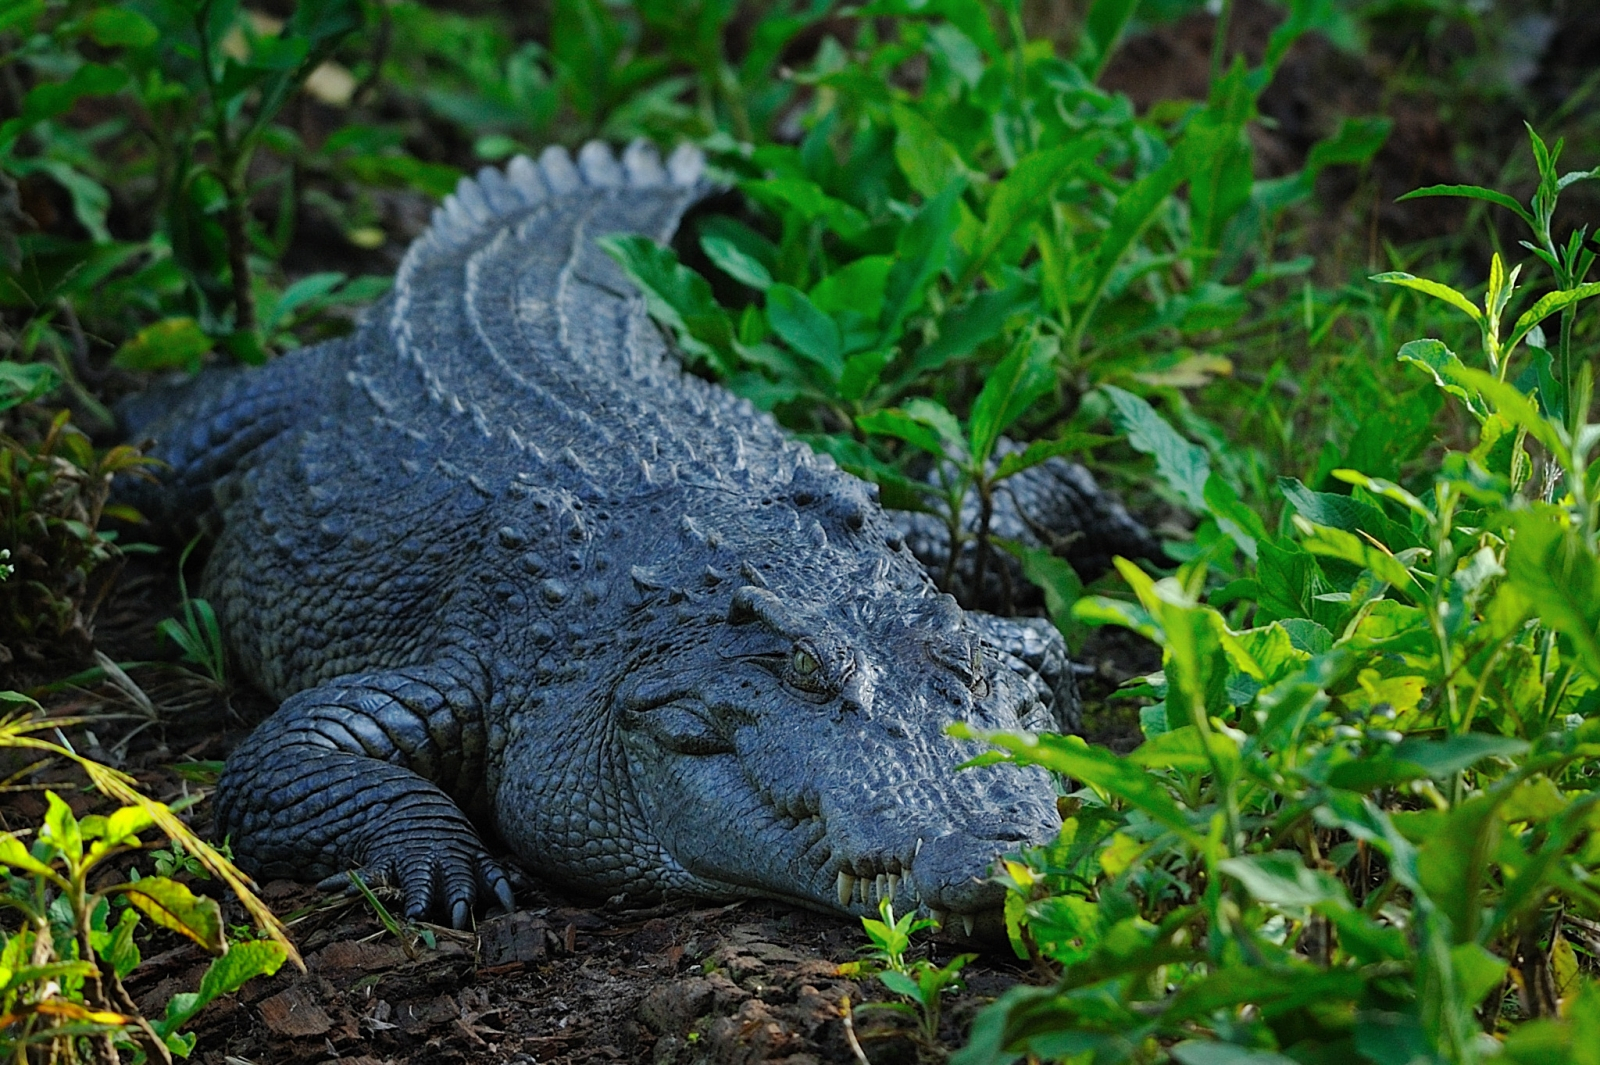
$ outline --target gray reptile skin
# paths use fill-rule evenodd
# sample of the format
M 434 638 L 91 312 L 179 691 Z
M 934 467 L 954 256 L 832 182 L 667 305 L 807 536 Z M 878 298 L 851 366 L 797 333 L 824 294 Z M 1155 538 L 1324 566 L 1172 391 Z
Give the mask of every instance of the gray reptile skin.
M 589 894 L 640 905 L 678 898 L 769 897 L 851 914 L 875 913 L 878 899 L 961 915 L 992 914 L 1004 893 L 982 879 L 995 856 L 1058 832 L 1054 782 L 1041 770 L 1002 765 L 955 771 L 984 748 L 944 735 L 955 721 L 985 728 L 1075 727 L 1077 709 L 1061 639 L 1045 622 L 966 612 L 937 589 L 870 487 L 791 440 L 751 405 L 681 371 L 629 282 L 593 239 L 617 231 L 665 239 L 706 187 L 697 155 L 682 150 L 666 162 L 638 143 L 620 156 L 591 143 L 574 160 L 558 149 L 463 183 L 404 259 L 391 294 L 350 338 L 290 354 L 260 371 L 206 374 L 141 426 L 172 471 L 146 506 L 165 516 L 208 510 L 221 527 L 203 580 L 241 667 L 282 705 L 233 755 L 216 793 L 216 824 L 254 875 L 327 879 L 359 866 L 400 886 L 412 916 L 442 915 L 461 927 L 480 898 L 513 904 L 508 879 L 481 840 L 494 839 L 530 870 Z

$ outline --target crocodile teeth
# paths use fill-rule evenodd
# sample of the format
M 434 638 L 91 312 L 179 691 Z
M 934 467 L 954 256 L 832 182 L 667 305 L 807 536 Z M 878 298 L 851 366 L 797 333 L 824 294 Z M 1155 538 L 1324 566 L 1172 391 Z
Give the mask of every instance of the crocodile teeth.
M 973 936 L 974 926 L 974 919 L 971 915 L 963 914 L 961 920 L 965 934 L 969 937 Z
M 945 921 L 945 912 L 935 909 L 929 908 L 930 916 L 933 922 L 936 927 L 942 927 Z
M 837 895 L 840 906 L 844 907 L 850 905 L 855 891 L 856 883 L 856 877 L 840 870 L 836 883 Z
M 892 893 L 889 888 L 888 877 L 884 874 L 878 874 L 875 879 L 875 889 L 876 895 L 879 900 L 890 898 Z
M 898 894 L 898 890 L 900 878 L 897 874 L 890 873 L 886 876 L 887 881 L 888 895 L 892 898 Z

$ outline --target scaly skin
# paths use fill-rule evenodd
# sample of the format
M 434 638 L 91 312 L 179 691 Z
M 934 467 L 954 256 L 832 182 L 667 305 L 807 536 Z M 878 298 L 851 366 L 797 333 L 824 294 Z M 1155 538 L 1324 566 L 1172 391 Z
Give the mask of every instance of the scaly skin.
M 162 418 L 139 427 L 173 469 L 163 494 L 140 502 L 164 515 L 196 510 L 209 495 L 221 527 L 203 581 L 243 671 L 282 705 L 233 755 L 217 791 L 217 827 L 255 875 L 328 878 L 359 867 L 399 883 L 412 916 L 443 915 L 462 926 L 481 898 L 512 904 L 507 878 L 482 841 L 491 836 L 531 870 L 590 894 L 641 904 L 675 898 L 773 897 L 855 915 L 875 911 L 878 898 L 968 916 L 994 911 L 1003 893 L 982 880 L 993 857 L 1058 832 L 1054 784 L 1041 770 L 1002 765 L 956 772 L 981 746 L 944 735 L 956 721 L 987 728 L 1060 727 L 1077 713 L 1063 647 L 1047 624 L 967 613 L 936 589 L 870 487 L 790 440 L 751 405 L 680 371 L 631 286 L 593 241 L 607 232 L 643 232 L 663 240 L 704 188 L 696 159 L 680 154 L 666 165 L 638 144 L 619 160 L 592 144 L 573 162 L 558 150 L 463 184 L 403 263 L 393 293 L 351 338 L 286 356 L 260 371 L 200 378 Z

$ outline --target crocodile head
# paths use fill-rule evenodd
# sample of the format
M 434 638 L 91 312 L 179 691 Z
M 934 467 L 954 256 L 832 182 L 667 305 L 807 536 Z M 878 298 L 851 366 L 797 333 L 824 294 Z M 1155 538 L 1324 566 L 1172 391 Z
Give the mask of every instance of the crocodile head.
M 886 591 L 880 578 L 877 594 L 818 596 L 816 589 L 779 592 L 751 585 L 736 587 L 722 616 L 704 619 L 693 654 L 665 654 L 637 666 L 616 693 L 616 720 L 639 801 L 662 850 L 693 879 L 695 894 L 774 897 L 848 914 L 876 914 L 880 898 L 891 897 L 898 913 L 919 907 L 959 917 L 969 931 L 980 914 L 989 925 L 1003 901 L 1003 889 L 985 879 L 996 856 L 1054 838 L 1060 827 L 1053 783 L 1042 770 L 1002 764 L 957 771 L 960 765 L 986 748 L 945 735 L 955 721 L 991 728 L 1048 727 L 1049 722 L 1029 683 L 985 653 L 969 620 L 951 597 L 904 587 Z

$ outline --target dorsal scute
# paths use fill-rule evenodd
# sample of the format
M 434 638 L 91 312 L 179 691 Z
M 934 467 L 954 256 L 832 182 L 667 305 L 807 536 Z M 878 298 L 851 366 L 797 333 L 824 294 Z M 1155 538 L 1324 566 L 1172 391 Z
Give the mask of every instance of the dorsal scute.
M 703 154 L 691 144 L 679 145 L 664 162 L 650 142 L 639 138 L 629 144 L 618 158 L 604 141 L 589 141 L 578 150 L 576 161 L 563 147 L 547 147 L 536 161 L 522 154 L 512 159 L 503 171 L 486 166 L 474 177 L 464 177 L 433 213 L 431 226 L 408 249 L 402 271 L 413 272 L 437 254 L 446 254 L 473 241 L 506 219 L 554 198 L 600 190 L 671 187 L 694 189 L 707 185 Z

